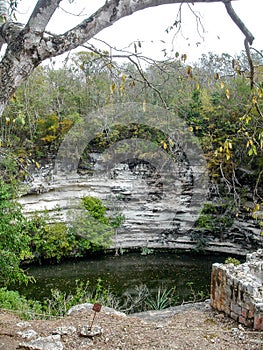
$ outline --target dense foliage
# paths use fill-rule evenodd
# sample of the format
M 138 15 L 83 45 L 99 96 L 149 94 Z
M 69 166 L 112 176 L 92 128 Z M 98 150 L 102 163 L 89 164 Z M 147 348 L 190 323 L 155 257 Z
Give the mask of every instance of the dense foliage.
M 83 52 L 74 56 L 73 60 L 62 68 L 46 67 L 39 67 L 28 81 L 15 95 L 1 120 L 1 143 L 4 148 L 15 148 L 21 159 L 29 158 L 41 163 L 54 157 L 62 139 L 72 125 L 90 112 L 109 103 L 127 102 L 131 101 L 165 105 L 186 121 L 191 131 L 199 137 L 208 161 L 211 178 L 216 182 L 223 180 L 230 183 L 233 191 L 240 181 L 243 186 L 252 185 L 253 199 L 257 202 L 257 193 L 261 181 L 263 136 L 262 115 L 262 57 L 258 54 L 254 54 L 255 68 L 255 85 L 251 91 L 248 67 L 244 54 L 234 60 L 230 55 L 224 54 L 220 56 L 211 54 L 203 57 L 197 64 L 190 66 L 181 60 L 150 66 L 146 70 L 143 80 L 131 65 L 119 66 L 113 63 L 109 64 L 103 58 L 91 53 Z M 118 140 L 131 137 L 147 137 L 150 133 L 152 141 L 161 142 L 164 138 L 153 130 L 142 130 L 142 126 L 130 126 L 118 126 L 113 130 L 105 130 L 99 135 L 95 135 L 90 147 L 101 151 Z
M 106 216 L 106 209 L 98 199 L 84 197 L 82 209 L 71 213 L 70 224 L 56 223 L 50 225 L 42 218 L 25 219 L 18 204 L 13 200 L 16 193 L 6 169 L 11 158 L 13 166 L 12 179 L 26 179 L 29 168 L 38 168 L 54 159 L 60 144 L 70 127 L 91 111 L 110 103 L 128 102 L 149 103 L 169 108 L 187 122 L 190 131 L 199 138 L 207 161 L 212 191 L 216 201 L 211 200 L 204 209 L 197 223 L 197 227 L 204 235 L 209 231 L 218 236 L 231 224 L 236 216 L 250 216 L 262 224 L 263 130 L 263 83 L 262 79 L 263 61 L 261 53 L 254 53 L 254 83 L 252 89 L 249 74 L 249 64 L 244 54 L 234 58 L 227 54 L 218 55 L 210 54 L 205 56 L 197 63 L 191 66 L 187 64 L 185 55 L 174 60 L 147 67 L 144 72 L 140 72 L 130 64 L 120 65 L 108 60 L 108 56 L 85 52 L 81 52 L 57 69 L 52 65 L 39 67 L 29 79 L 15 94 L 0 120 L 1 131 L 0 140 L 1 145 L 0 234 L 1 264 L 3 268 L 1 278 L 5 285 L 12 280 L 21 279 L 20 261 L 34 258 L 59 260 L 68 256 L 83 256 L 87 250 L 94 250 L 107 246 L 111 237 L 124 219 L 118 211 L 113 219 Z M 91 151 L 101 152 L 119 140 L 130 138 L 145 138 L 166 151 L 173 152 L 166 134 L 155 128 L 138 124 L 116 125 L 116 126 L 96 134 L 83 155 L 80 165 L 85 171 L 90 166 L 87 154 Z
M 1 181 L 0 184 L 0 260 L 1 270 L 0 285 L 5 286 L 16 283 L 27 282 L 32 279 L 27 276 L 21 266 L 21 262 L 30 262 L 47 260 L 52 261 L 59 261 L 63 258 L 76 257 L 81 257 L 86 255 L 90 252 L 103 249 L 109 246 L 110 240 L 114 233 L 114 229 L 120 225 L 120 220 L 116 226 L 116 218 L 112 218 L 112 222 L 104 215 L 106 208 L 99 199 L 91 197 L 82 198 L 84 205 L 79 214 L 71 213 L 71 220 L 69 224 L 59 222 L 50 224 L 46 215 L 27 218 L 22 214 L 20 205 L 16 202 L 14 196 L 18 194 L 14 189 L 14 184 L 9 185 Z
M 27 278 L 20 266 L 20 261 L 31 257 L 31 253 L 29 248 L 30 236 L 30 222 L 24 218 L 21 212 L 21 208 L 19 206 L 13 199 L 14 190 L 12 186 L 0 181 L 0 264 L 1 268 L 0 283 L 6 285 L 7 285 L 11 282 L 27 282 Z

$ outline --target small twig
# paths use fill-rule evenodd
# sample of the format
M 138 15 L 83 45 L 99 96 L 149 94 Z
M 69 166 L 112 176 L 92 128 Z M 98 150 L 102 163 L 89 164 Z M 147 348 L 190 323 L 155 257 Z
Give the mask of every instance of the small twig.
M 223 169 L 223 165 L 224 164 L 220 163 L 220 170 L 222 178 L 225 182 L 228 189 L 229 193 L 231 192 L 231 183 L 225 176 Z
M 255 48 L 253 47 L 250 48 L 250 49 L 255 51 L 257 54 L 261 56 L 262 59 L 263 57 L 263 53 Z
M 83 16 L 81 17 L 86 16 L 88 15 L 85 13 L 84 12 L 85 8 L 84 8 L 79 12 L 81 13 L 76 14 L 65 9 L 61 6 L 58 7 L 64 12 L 64 13 L 69 14 L 73 16 L 78 17 Z
M 139 64 L 136 62 L 130 57 L 129 56 L 129 60 L 134 64 L 142 78 L 143 78 L 143 80 L 147 85 L 149 87 L 155 91 L 158 95 L 161 101 L 165 107 L 167 110 L 168 108 L 168 107 L 165 101 L 162 96 L 161 92 L 154 86 L 151 83 L 147 78 L 144 73 Z
M 259 200 L 263 200 L 263 199 L 258 193 L 258 188 L 261 178 L 263 174 L 263 169 L 259 174 L 257 179 L 253 194 L 254 199 L 253 197 L 254 201 L 255 199 L 255 197 L 257 196 L 261 199 Z
M 171 28 L 175 27 L 174 26 L 174 24 L 177 28 L 177 30 L 173 36 L 172 43 L 172 45 L 174 45 L 174 41 L 177 34 L 181 31 L 182 23 L 182 5 L 184 4 L 180 4 L 179 9 L 177 13 L 177 16 L 173 26 Z M 168 34 L 169 30 L 167 27 L 167 32 Z
M 255 106 L 257 111 L 259 115 L 263 118 L 263 114 L 257 102 L 256 101 Z
M 204 39 L 204 37 L 200 32 L 199 28 L 201 27 L 202 32 L 205 33 L 205 30 L 201 20 L 201 16 L 199 12 L 194 11 L 190 4 L 188 4 L 188 6 L 190 10 L 193 14 L 195 16 L 196 22 L 196 26 L 198 34 L 203 41 Z

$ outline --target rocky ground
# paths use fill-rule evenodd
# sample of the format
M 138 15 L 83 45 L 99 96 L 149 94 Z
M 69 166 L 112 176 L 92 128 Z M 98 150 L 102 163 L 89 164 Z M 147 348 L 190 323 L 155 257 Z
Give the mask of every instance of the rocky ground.
M 0 316 L 0 350 L 26 349 L 35 350 L 64 350 L 83 349 L 98 350 L 102 349 L 113 350 L 133 350 L 137 349 L 146 350 L 162 349 L 213 350 L 258 350 L 263 349 L 263 333 L 245 329 L 229 318 L 211 309 L 208 302 L 189 306 L 170 309 L 163 312 L 151 312 L 130 316 L 126 316 L 103 307 L 96 317 L 91 331 L 98 331 L 98 335 L 91 336 L 87 331 L 92 321 L 94 313 L 90 305 L 71 312 L 71 314 L 61 319 L 24 321 L 10 312 L 2 310 Z

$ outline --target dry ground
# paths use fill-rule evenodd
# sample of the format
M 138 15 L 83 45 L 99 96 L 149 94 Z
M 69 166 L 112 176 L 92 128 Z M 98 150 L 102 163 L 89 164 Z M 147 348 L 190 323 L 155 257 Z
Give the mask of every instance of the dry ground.
M 214 311 L 209 307 L 197 308 L 193 306 L 190 308 L 164 320 L 146 321 L 136 317 L 126 317 L 110 313 L 102 309 L 96 318 L 94 325 L 103 327 L 103 334 L 92 339 L 82 337 L 77 333 L 62 336 L 63 347 L 65 350 L 82 349 L 98 350 L 102 349 L 113 350 L 133 350 L 137 349 L 146 350 L 162 349 L 197 350 L 258 350 L 263 349 L 263 332 L 254 332 L 248 329 L 240 330 L 237 323 L 221 314 Z M 89 326 L 93 316 L 93 311 L 89 310 L 76 315 L 54 320 L 36 320 L 20 323 L 21 319 L 9 312 L 2 310 L 0 316 L 0 350 L 10 350 L 17 349 L 19 343 L 26 341 L 17 333 L 25 330 L 32 329 L 36 331 L 40 337 L 51 335 L 56 328 L 62 326 L 74 326 L 78 330 L 83 326 Z

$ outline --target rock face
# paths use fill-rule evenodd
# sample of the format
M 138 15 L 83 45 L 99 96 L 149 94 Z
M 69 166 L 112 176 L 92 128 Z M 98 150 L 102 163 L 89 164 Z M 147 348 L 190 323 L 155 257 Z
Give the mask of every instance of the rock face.
M 24 214 L 30 215 L 35 212 L 48 212 L 52 220 L 68 221 L 70 211 L 79 207 L 81 198 L 86 195 L 101 198 L 110 211 L 116 211 L 125 216 L 125 221 L 118 233 L 115 243 L 119 248 L 136 247 L 173 247 L 178 235 L 184 235 L 194 224 L 206 193 L 206 188 L 193 188 L 193 173 L 185 167 L 168 178 L 168 174 L 155 169 L 146 163 L 118 164 L 108 172 L 99 171 L 92 176 L 76 174 L 60 174 L 47 181 L 45 176 L 35 177 L 32 183 L 27 195 L 22 196 L 19 200 L 23 207 Z M 176 231 L 176 236 L 170 233 Z
M 233 264 L 213 264 L 212 268 L 211 283 L 211 306 L 217 310 L 222 311 L 238 322 L 247 326 L 252 327 L 256 330 L 263 330 L 263 250 L 261 249 L 256 252 L 247 255 L 246 262 L 243 264 L 236 266 Z
M 169 164 L 160 169 L 155 168 L 149 163 L 136 160 L 112 165 L 98 161 L 100 154 L 91 154 L 95 164 L 92 174 L 67 173 L 67 172 L 55 174 L 44 169 L 35 175 L 26 194 L 18 198 L 26 215 L 31 215 L 36 212 L 48 212 L 51 221 L 68 222 L 70 212 L 79 210 L 81 198 L 85 196 L 92 196 L 100 198 L 108 208 L 110 212 L 117 212 L 125 216 L 124 224 L 117 230 L 117 234 L 113 239 L 113 248 L 117 249 L 134 248 L 150 248 L 191 250 L 196 247 L 198 239 L 191 235 L 192 229 L 200 213 L 202 207 L 207 198 L 208 186 L 204 176 L 204 172 L 200 165 L 189 165 L 186 160 L 181 157 L 175 163 Z M 236 221 L 226 234 L 226 239 L 210 236 L 202 249 L 209 251 L 244 255 L 250 250 L 255 250 L 255 246 L 263 243 L 260 234 L 260 229 L 254 227 L 253 223 Z

